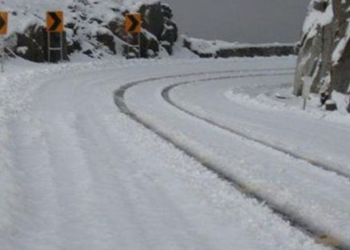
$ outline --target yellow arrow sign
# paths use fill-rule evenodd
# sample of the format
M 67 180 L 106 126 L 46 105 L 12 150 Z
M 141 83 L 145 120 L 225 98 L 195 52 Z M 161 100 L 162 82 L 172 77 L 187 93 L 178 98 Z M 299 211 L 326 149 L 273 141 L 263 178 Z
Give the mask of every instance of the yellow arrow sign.
M 53 32 L 62 33 L 64 30 L 64 23 L 63 12 L 61 11 L 55 11 L 51 12 L 47 12 L 47 31 L 49 32 Z
M 0 12 L 0 35 L 6 35 L 8 30 L 8 13 L 6 12 Z
M 141 33 L 141 29 L 142 19 L 141 14 L 137 13 L 132 13 L 134 14 L 127 14 L 125 17 L 125 31 L 129 33 Z

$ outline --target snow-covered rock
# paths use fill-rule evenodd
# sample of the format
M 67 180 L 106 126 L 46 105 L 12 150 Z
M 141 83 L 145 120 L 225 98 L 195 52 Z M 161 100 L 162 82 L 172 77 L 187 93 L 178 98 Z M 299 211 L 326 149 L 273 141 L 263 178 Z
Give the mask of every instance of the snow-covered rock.
M 313 82 L 311 91 L 316 93 L 321 92 L 331 92 L 335 90 L 342 93 L 347 93 L 349 88 L 350 78 L 350 40 L 350 1 L 340 0 L 312 0 L 309 8 L 309 12 L 305 21 L 302 33 L 302 38 L 299 45 L 300 49 L 295 78 L 294 89 L 294 94 L 301 95 L 303 82 L 302 79 L 306 76 L 312 77 Z
M 9 22 L 9 33 L 6 38 L 6 47 L 11 50 L 19 56 L 32 61 L 41 62 L 46 61 L 47 57 L 47 33 L 45 29 L 46 21 L 46 11 L 62 10 L 64 12 L 65 26 L 65 31 L 63 35 L 63 52 L 64 58 L 68 60 L 70 54 L 77 52 L 82 53 L 94 58 L 100 58 L 108 54 L 113 55 L 118 54 L 122 55 L 126 48 L 131 43 L 137 43 L 137 38 L 124 32 L 124 14 L 132 12 L 140 12 L 143 17 L 143 30 L 141 36 L 143 57 L 148 57 L 148 54 L 157 54 L 160 49 L 159 46 L 164 41 L 168 42 L 170 49 L 166 48 L 170 53 L 172 46 L 177 38 L 177 30 L 176 25 L 172 20 L 172 13 L 170 7 L 156 0 L 129 1 L 117 0 L 72 0 L 68 1 L 44 0 L 23 1 L 21 0 L 2 0 L 2 9 L 8 11 L 10 15 Z M 169 26 L 172 33 L 171 39 L 162 35 L 168 32 Z M 59 57 L 52 51 L 52 58 L 57 60 Z M 58 42 L 60 37 L 58 37 L 52 42 Z M 27 47 L 26 51 L 18 48 Z M 156 24 L 153 20 L 157 20 Z

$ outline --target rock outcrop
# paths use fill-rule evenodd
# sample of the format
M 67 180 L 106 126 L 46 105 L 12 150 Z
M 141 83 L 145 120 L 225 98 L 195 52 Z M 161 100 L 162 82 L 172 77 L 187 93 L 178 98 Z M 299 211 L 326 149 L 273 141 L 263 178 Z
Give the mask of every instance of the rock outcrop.
M 302 95 L 303 81 L 304 77 L 311 77 L 312 81 L 311 92 L 318 93 L 326 93 L 331 94 L 333 90 L 346 94 L 349 91 L 350 73 L 350 1 L 338 0 L 312 0 L 309 8 L 309 12 L 305 21 L 302 33 L 302 38 L 299 47 L 299 54 L 293 91 L 295 95 Z
M 48 55 L 48 35 L 44 27 L 39 25 L 32 25 L 27 27 L 23 33 L 17 33 L 12 36 L 12 44 L 11 49 L 16 55 L 28 60 L 36 62 L 43 62 L 47 61 Z M 63 60 L 68 60 L 68 46 L 65 32 L 62 35 L 63 46 L 62 51 L 62 55 L 60 51 L 54 50 L 50 51 L 51 62 L 56 62 L 60 60 L 63 55 Z M 60 36 L 57 34 L 51 34 L 51 47 L 54 48 L 60 47 Z
M 154 4 L 145 4 L 140 7 L 138 12 L 141 14 L 143 22 L 142 27 L 144 30 L 141 35 L 141 57 L 147 58 L 150 57 L 154 57 L 160 50 L 159 46 L 161 46 L 167 51 L 169 55 L 172 55 L 173 51 L 172 49 L 174 44 L 178 38 L 178 29 L 176 23 L 172 20 L 173 14 L 171 9 L 168 5 L 159 2 Z M 131 40 L 131 44 L 138 44 L 137 37 L 134 35 Z

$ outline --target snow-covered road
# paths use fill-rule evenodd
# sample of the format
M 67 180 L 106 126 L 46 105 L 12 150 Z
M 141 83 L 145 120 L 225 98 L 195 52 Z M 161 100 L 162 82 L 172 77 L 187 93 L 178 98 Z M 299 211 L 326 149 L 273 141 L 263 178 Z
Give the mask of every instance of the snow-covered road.
M 0 184 L 3 188 L 0 197 L 0 243 L 3 250 L 110 249 L 257 249 L 294 249 L 328 249 L 274 213 L 270 207 L 283 209 L 318 233 L 327 235 L 331 245 L 350 246 L 350 181 L 346 178 L 252 141 L 247 140 L 179 110 L 164 99 L 161 92 L 169 86 L 186 81 L 192 83 L 170 90 L 169 97 L 182 108 L 233 129 L 241 129 L 245 132 L 280 146 L 290 145 L 291 150 L 304 151 L 313 146 L 308 152 L 314 157 L 328 153 L 327 162 L 347 171 L 349 157 L 344 143 L 349 135 L 347 126 L 325 121 L 320 125 L 312 118 L 294 114 L 285 115 L 279 111 L 264 112 L 250 102 L 235 98 L 231 91 L 254 95 L 250 86 L 275 86 L 291 82 L 295 58 L 285 58 L 220 60 L 125 61 L 102 63 L 87 63 L 48 67 L 38 73 L 35 68 L 18 75 L 16 69 L 0 77 L 0 87 L 4 94 L 0 98 L 0 131 L 4 136 L 0 138 Z M 249 192 L 245 194 L 204 167 L 201 163 L 209 163 L 233 179 L 239 180 Z M 114 92 L 119 89 L 125 90 L 122 101 L 129 112 L 115 106 Z M 131 118 L 136 118 L 170 139 L 170 143 Z M 246 194 L 252 192 L 267 201 L 267 206 Z M 221 80 L 203 82 L 199 80 L 222 76 Z M 175 146 L 173 142 L 188 151 L 193 158 Z M 320 137 L 313 138 L 319 128 Z M 321 145 L 321 140 L 332 141 Z M 310 134 L 307 138 L 307 145 L 302 142 Z

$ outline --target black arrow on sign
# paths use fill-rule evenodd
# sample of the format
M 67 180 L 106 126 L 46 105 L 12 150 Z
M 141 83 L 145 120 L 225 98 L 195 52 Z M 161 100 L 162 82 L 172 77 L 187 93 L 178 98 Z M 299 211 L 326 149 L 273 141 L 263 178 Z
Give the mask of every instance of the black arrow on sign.
M 53 25 L 49 28 L 50 31 L 54 31 L 58 29 L 57 28 L 61 25 L 62 20 L 57 16 L 55 12 L 49 12 L 50 17 L 51 17 L 54 21 Z
M 6 27 L 6 22 L 5 21 L 0 14 L 0 31 L 5 25 Z
M 132 15 L 130 15 L 129 17 L 130 21 L 131 19 L 132 25 L 129 29 L 130 32 L 133 32 L 139 25 L 140 24 L 138 20 Z

